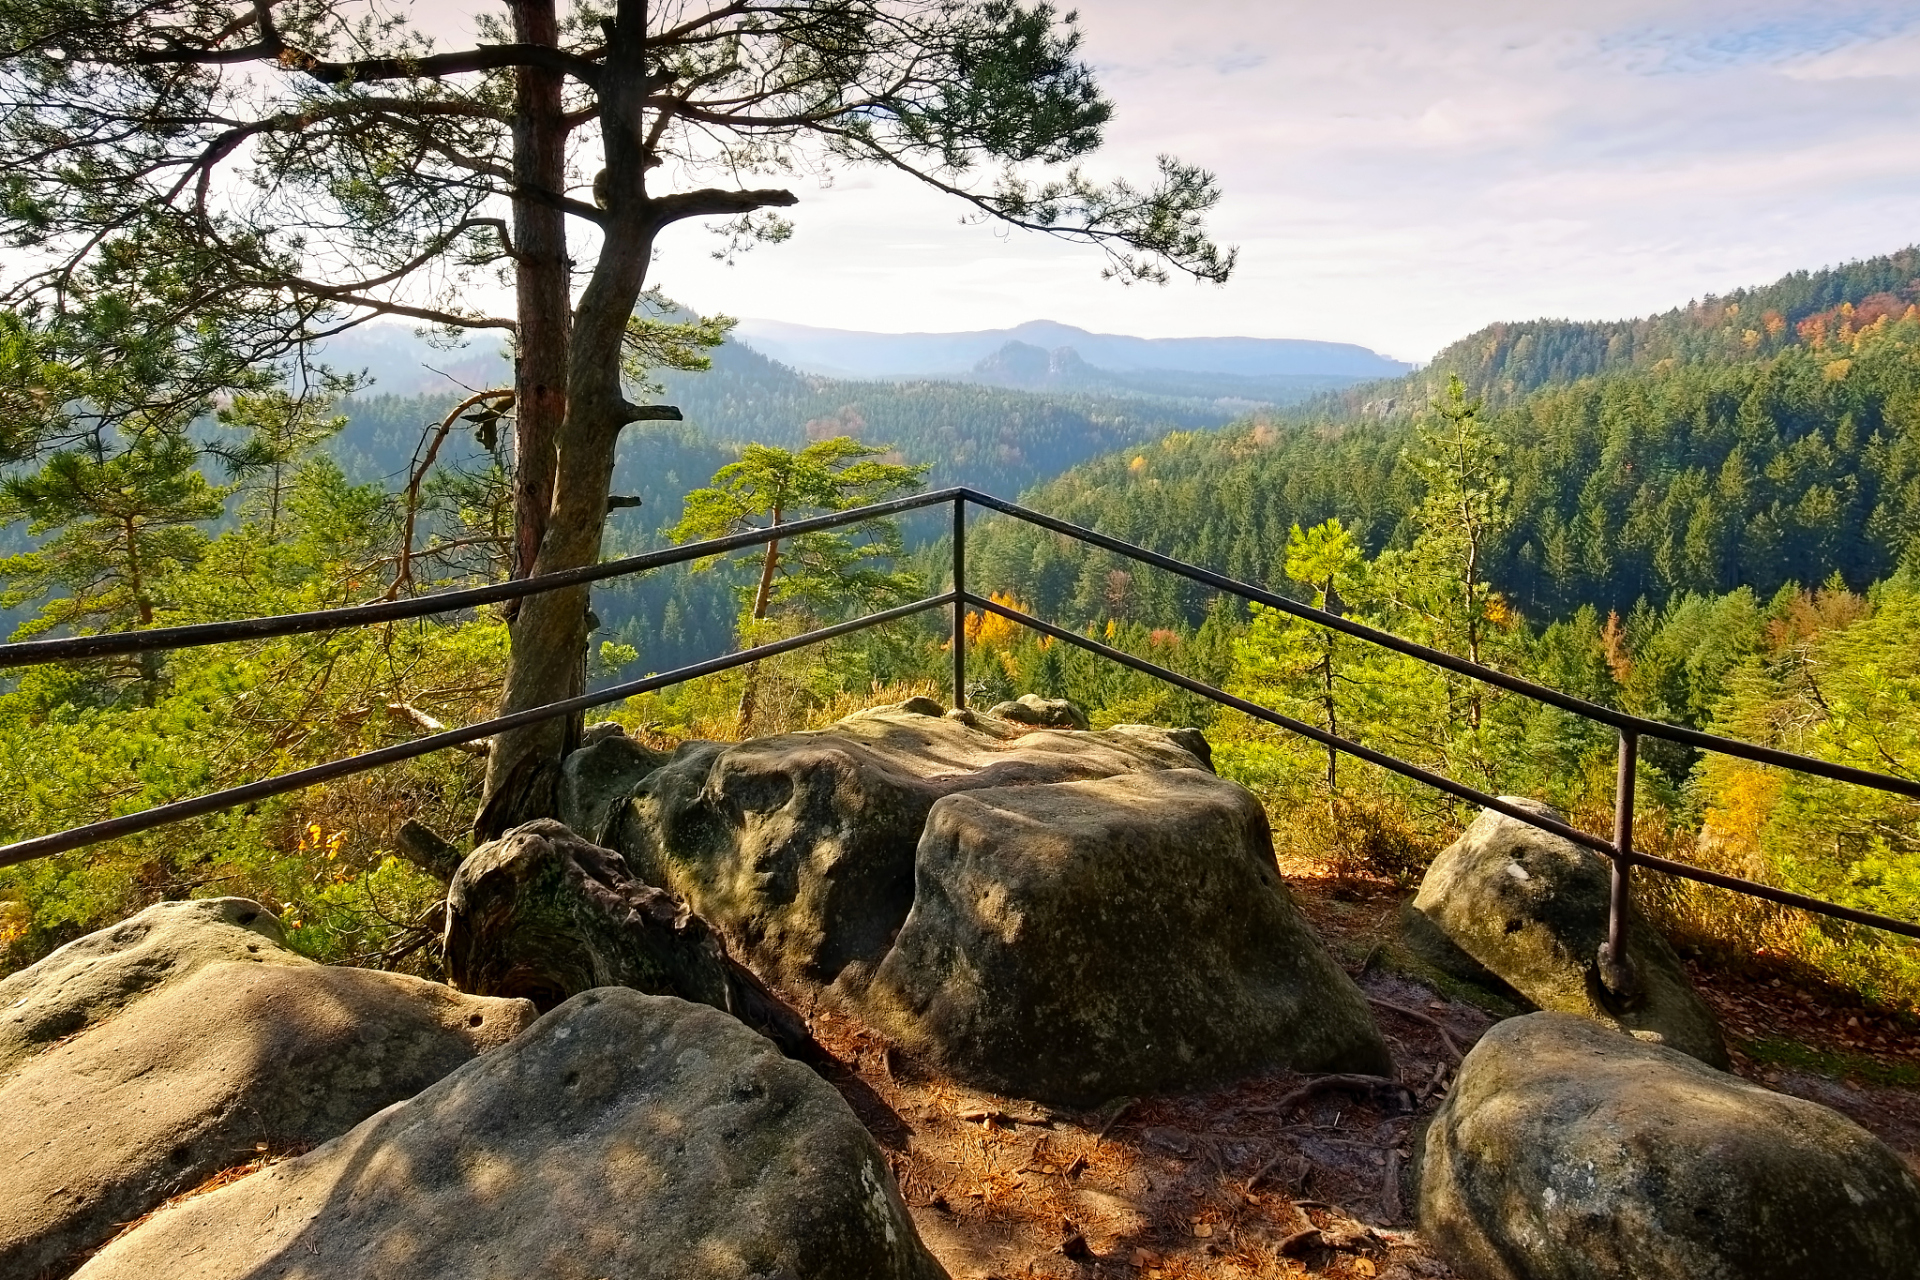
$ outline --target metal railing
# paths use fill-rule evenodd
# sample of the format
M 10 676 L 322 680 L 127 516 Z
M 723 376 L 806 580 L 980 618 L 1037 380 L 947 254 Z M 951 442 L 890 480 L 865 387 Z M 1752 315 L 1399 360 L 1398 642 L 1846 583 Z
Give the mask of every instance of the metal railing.
M 1470 661 L 970 488 L 952 487 L 837 513 L 538 577 L 399 600 L 280 616 L 0 645 L 0 668 L 313 633 L 448 613 L 705 558 L 911 511 L 951 505 L 952 589 L 911 603 L 554 703 L 197 797 L 0 846 L 0 867 L 68 851 L 340 778 L 747 664 L 950 605 L 953 705 L 966 707 L 966 610 L 992 613 L 1348 755 L 1599 852 L 1612 863 L 1610 913 L 1604 960 L 1624 968 L 1632 867 L 1637 866 L 1912 938 L 1920 938 L 1920 925 L 1641 852 L 1632 846 L 1636 764 L 1640 738 L 1653 738 L 1920 800 L 1920 783 L 1624 713 Z M 1241 697 L 966 589 L 966 551 L 968 506 L 993 511 L 1384 648 L 1613 728 L 1619 739 L 1613 837 L 1601 837 Z

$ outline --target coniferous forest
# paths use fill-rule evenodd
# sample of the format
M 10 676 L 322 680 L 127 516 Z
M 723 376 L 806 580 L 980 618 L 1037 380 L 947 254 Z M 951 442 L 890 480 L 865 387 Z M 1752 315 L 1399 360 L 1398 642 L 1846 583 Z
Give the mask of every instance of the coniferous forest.
M 756 441 L 787 457 L 850 436 L 918 484 L 970 483 L 1079 523 L 1612 706 L 1890 772 L 1920 768 L 1913 621 L 1920 599 L 1920 255 L 1907 251 L 1627 322 L 1501 324 L 1457 342 L 1420 372 L 1234 418 L 1208 401 L 1039 395 L 954 383 L 839 383 L 798 375 L 730 342 L 698 368 L 661 373 L 687 420 L 630 427 L 617 462 L 607 556 L 684 538 L 683 506 Z M 10 473 L 5 603 L 21 637 L 291 611 L 498 578 L 507 566 L 509 456 L 494 412 L 345 386 L 238 396 L 196 427 L 199 445 Z M 482 717 L 496 695 L 507 641 L 501 621 L 487 615 L 178 654 L 156 661 L 33 668 L 5 686 L 0 826 L 12 837 L 132 809 Z M 1473 685 L 997 517 L 975 526 L 969 586 L 1274 707 L 1495 791 L 1547 796 L 1591 826 L 1605 825 L 1614 752 L 1611 734 L 1564 714 Z M 473 758 L 452 753 L 120 844 L 107 857 L 60 858 L 0 871 L 8 967 L 156 897 L 224 885 L 281 906 L 314 955 L 404 966 L 429 947 L 435 888 L 395 852 L 398 825 L 422 813 L 458 830 L 476 794 Z M 1223 769 L 1267 799 L 1284 842 L 1374 874 L 1411 877 L 1466 815 L 1436 796 L 994 618 L 969 621 L 971 698 L 989 702 L 1029 691 L 1076 700 L 1101 724 L 1142 721 L 1206 726 Z M 1920 815 L 1903 803 L 1651 743 L 1643 758 L 1643 846 L 1898 916 L 1920 913 Z M 601 684 L 671 667 L 945 585 L 946 548 L 938 519 L 891 529 L 877 546 L 795 544 L 779 565 L 781 589 L 754 601 L 758 560 L 683 567 L 596 589 L 589 675 Z M 943 694 L 944 626 L 931 617 L 613 707 L 609 714 L 664 742 L 815 724 L 880 695 Z M 1920 973 L 1909 947 L 1671 882 L 1648 891 L 1689 945 L 1730 955 L 1771 949 L 1890 1002 L 1920 1000 Z M 846 507 L 875 492 L 851 483 L 804 509 Z

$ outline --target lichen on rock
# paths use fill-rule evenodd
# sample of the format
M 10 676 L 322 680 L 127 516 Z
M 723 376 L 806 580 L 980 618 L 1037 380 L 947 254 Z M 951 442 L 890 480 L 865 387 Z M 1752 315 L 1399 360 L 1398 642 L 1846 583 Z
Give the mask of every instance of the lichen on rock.
M 114 1015 L 156 989 L 185 978 L 205 965 L 224 961 L 272 964 L 306 964 L 310 962 L 287 948 L 281 921 L 258 903 L 241 897 L 159 902 L 114 925 L 66 944 L 30 967 L 0 980 L 0 1079 L 51 1043 Z
M 636 787 L 630 807 L 609 838 L 639 879 L 682 895 L 693 909 L 722 929 L 751 963 L 770 978 L 816 988 L 863 983 L 887 951 L 913 902 L 915 850 L 932 805 L 947 794 L 1004 786 L 1027 786 L 1205 765 L 1172 732 L 1141 727 L 1095 733 L 1042 730 L 1001 735 L 965 721 L 887 706 L 851 716 L 824 730 L 785 734 L 735 743 L 689 743 Z
M 1920 1258 L 1920 1185 L 1898 1156 L 1848 1118 L 1815 1103 L 1780 1095 L 1583 1016 L 1544 1012 L 1500 1022 L 1469 1053 L 1446 1100 L 1426 1130 L 1414 1175 L 1421 1229 L 1432 1246 L 1462 1274 L 1500 1280 L 1908 1280 Z
M 1265 813 L 1251 793 L 1206 771 L 1191 768 L 1042 786 L 997 788 L 953 794 L 934 805 L 918 849 L 914 908 L 857 1006 L 891 1035 L 961 1081 L 1005 1093 L 1068 1105 L 1198 1086 L 1257 1070 L 1388 1072 L 1390 1057 L 1359 990 L 1313 936 L 1278 875 Z
M 252 1160 L 257 1154 L 322 1143 L 519 1034 L 536 1016 L 528 1002 L 464 996 L 440 984 L 391 973 L 322 966 L 284 952 L 274 962 L 217 960 L 191 967 L 176 963 L 139 1000 L 25 1063 L 0 1090 L 0 1271 L 0 1275 L 36 1275 L 109 1238 L 116 1228 L 221 1170 Z M 107 950 L 111 937 L 78 953 L 102 958 L 131 952 Z M 264 955 L 279 951 L 264 932 L 233 931 L 261 941 Z M 205 918 L 177 911 L 160 915 L 162 921 Z M 225 905 L 203 915 L 218 918 L 234 910 Z M 183 932 L 205 939 L 199 926 Z

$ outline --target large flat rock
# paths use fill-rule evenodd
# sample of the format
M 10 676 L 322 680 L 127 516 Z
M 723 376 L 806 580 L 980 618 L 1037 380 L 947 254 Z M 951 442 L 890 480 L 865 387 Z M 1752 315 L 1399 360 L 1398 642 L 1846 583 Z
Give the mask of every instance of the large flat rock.
M 1050 785 L 984 789 L 947 796 L 934 804 L 919 845 L 913 908 L 858 1006 L 868 1018 L 960 1080 L 1001 1092 L 1067 1105 L 1201 1086 L 1262 1068 L 1387 1073 L 1390 1058 L 1361 993 L 1307 928 L 1278 873 L 1265 814 L 1253 794 L 1204 770 L 1188 768 Z
M 1908 1280 L 1920 1269 L 1920 1185 L 1898 1156 L 1852 1121 L 1818 1104 L 1774 1093 L 1580 1015 L 1538 1013 L 1496 1024 L 1467 1056 L 1452 1090 L 1426 1132 L 1415 1175 L 1420 1225 L 1430 1244 L 1463 1275 L 1496 1280 Z
M 1133 727 L 1095 733 L 1049 730 L 1026 732 L 998 721 L 915 713 L 909 705 L 854 715 L 824 730 L 780 735 L 734 744 L 690 743 L 639 783 L 610 840 L 640 880 L 679 893 L 696 912 L 723 930 L 747 960 L 768 977 L 818 988 L 840 981 L 858 986 L 885 954 L 914 900 L 914 854 L 929 812 L 939 799 L 959 792 L 1093 779 L 1204 765 L 1182 742 L 1198 743 L 1198 734 Z
M 463 996 L 442 985 L 400 975 L 311 964 L 215 961 L 158 987 L 120 1013 L 26 1062 L 0 1089 L 0 1273 L 23 1277 L 72 1265 L 77 1256 L 166 1199 L 254 1156 L 260 1147 L 278 1151 L 322 1143 L 515 1036 L 534 1019 L 528 1002 Z
M 541 1277 L 546 1280 L 936 1280 L 945 1274 L 919 1242 L 881 1152 L 834 1089 L 725 1014 L 705 1006 L 608 987 L 570 999 L 507 1048 L 480 1058 L 324 1147 L 163 1211 L 105 1249 L 78 1274 L 89 1280 L 282 1278 L 286 1280 L 443 1280 L 447 1277 Z

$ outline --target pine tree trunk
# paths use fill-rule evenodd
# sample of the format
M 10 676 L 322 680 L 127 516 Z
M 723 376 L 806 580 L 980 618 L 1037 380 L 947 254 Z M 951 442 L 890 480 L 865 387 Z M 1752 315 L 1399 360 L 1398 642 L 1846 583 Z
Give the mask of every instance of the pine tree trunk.
M 556 71 L 524 67 L 517 70 L 514 137 L 514 177 L 517 190 L 513 203 L 518 332 L 516 364 L 513 575 L 527 576 L 536 560 L 554 496 L 556 444 L 565 413 L 570 319 L 565 213 L 537 194 L 564 192 L 566 130 L 563 118 L 563 77 Z M 558 45 L 558 27 L 553 0 L 510 0 L 516 39 L 527 44 Z
M 763 567 L 750 616 L 751 622 L 756 623 L 765 620 L 770 604 L 770 596 L 778 564 L 778 541 L 768 542 L 763 559 Z M 757 662 L 745 667 L 742 694 L 738 709 L 739 732 L 744 736 L 750 732 L 757 705 Z M 777 501 L 771 512 L 771 525 L 775 527 L 781 525 L 783 512 Z M 751 642 L 755 638 L 750 634 L 748 638 Z
M 646 193 L 643 136 L 645 7 L 636 0 L 621 0 L 599 90 L 606 169 L 607 213 L 602 251 L 577 308 L 565 352 L 564 414 L 553 440 L 552 495 L 531 569 L 534 575 L 595 563 L 599 555 L 619 431 L 635 417 L 621 390 L 621 356 L 626 329 L 644 286 L 659 222 Z M 500 711 L 506 715 L 577 695 L 584 690 L 589 588 L 584 586 L 525 598 L 512 624 L 510 657 Z M 488 840 L 521 823 L 555 814 L 560 763 L 579 735 L 580 715 L 549 720 L 495 736 L 488 762 L 487 793 L 475 823 L 476 837 Z

